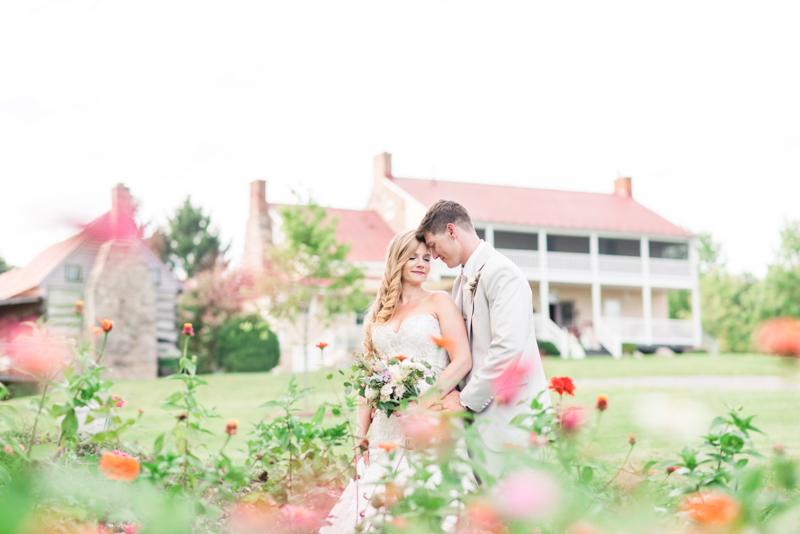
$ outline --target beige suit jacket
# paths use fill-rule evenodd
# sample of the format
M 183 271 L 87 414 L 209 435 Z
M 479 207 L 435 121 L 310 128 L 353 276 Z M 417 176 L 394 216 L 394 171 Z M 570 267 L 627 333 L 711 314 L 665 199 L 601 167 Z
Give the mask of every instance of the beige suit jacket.
M 477 281 L 473 293 L 463 282 L 461 274 L 456 280 L 452 295 L 465 320 L 474 363 L 461 392 L 461 400 L 474 414 L 479 434 L 487 447 L 499 453 L 506 443 L 524 444 L 527 437 L 523 431 L 511 425 L 511 420 L 517 415 L 530 410 L 530 400 L 548 387 L 540 358 L 534 330 L 532 292 L 525 276 L 513 262 L 487 244 L 481 251 L 476 263 Z M 527 373 L 517 377 L 504 391 L 496 391 L 498 379 L 515 367 L 528 368 Z M 514 396 L 518 401 L 502 404 L 494 401 L 498 394 L 504 397 Z M 539 398 L 546 406 L 550 406 L 550 396 L 546 393 Z M 518 404 L 520 399 L 525 399 L 526 403 Z

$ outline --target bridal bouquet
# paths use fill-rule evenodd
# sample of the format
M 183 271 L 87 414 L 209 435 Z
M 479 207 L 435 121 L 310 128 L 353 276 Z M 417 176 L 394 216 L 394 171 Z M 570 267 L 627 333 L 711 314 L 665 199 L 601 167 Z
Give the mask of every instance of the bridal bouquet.
M 380 353 L 373 353 L 366 355 L 357 355 L 353 369 L 360 372 L 354 385 L 360 396 L 364 397 L 372 408 L 381 410 L 389 417 L 402 406 L 404 401 L 415 400 L 420 394 L 420 386 L 423 381 L 433 385 L 434 380 L 430 364 L 415 362 L 409 357 L 401 355 L 390 357 Z

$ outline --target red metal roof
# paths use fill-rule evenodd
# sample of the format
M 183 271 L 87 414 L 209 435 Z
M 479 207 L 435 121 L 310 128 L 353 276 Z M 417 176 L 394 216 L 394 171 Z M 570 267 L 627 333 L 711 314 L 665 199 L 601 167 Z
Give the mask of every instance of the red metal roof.
M 328 214 L 338 217 L 337 238 L 338 242 L 346 242 L 350 244 L 351 248 L 347 258 L 349 261 L 380 262 L 385 261 L 386 253 L 389 244 L 395 234 L 385 221 L 375 211 L 367 210 L 355 210 L 327 208 Z
M 691 236 L 691 233 L 673 224 L 629 197 L 611 194 L 575 192 L 482 184 L 452 182 L 433 180 L 398 178 L 389 179 L 427 207 L 441 198 L 454 200 L 463 204 L 475 221 L 536 226 L 540 227 L 639 233 L 672 236 Z

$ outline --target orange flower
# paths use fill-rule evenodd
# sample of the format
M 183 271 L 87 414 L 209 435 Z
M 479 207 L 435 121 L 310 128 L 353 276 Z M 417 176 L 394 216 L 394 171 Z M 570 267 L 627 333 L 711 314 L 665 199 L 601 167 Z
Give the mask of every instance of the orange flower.
M 378 445 L 379 448 L 382 449 L 388 453 L 390 453 L 395 450 L 398 446 L 396 443 L 389 441 L 383 441 L 385 442 L 380 442 Z
M 385 508 L 390 509 L 401 500 L 404 495 L 402 488 L 391 482 L 384 483 L 385 491 L 383 492 L 375 492 L 371 499 L 371 504 L 376 508 L 387 507 Z
M 606 396 L 601 394 L 602 395 L 598 395 L 596 406 L 597 409 L 602 412 L 603 411 L 607 410 L 608 406 L 608 400 Z
M 575 386 L 571 378 L 566 376 L 564 377 L 552 377 L 550 381 L 549 388 L 554 391 L 561 396 L 565 394 L 572 396 L 574 396 Z
M 628 444 L 632 445 L 632 446 L 636 444 L 638 441 L 634 434 L 629 434 L 628 437 Z
M 227 423 L 225 430 L 225 431 L 228 435 L 232 436 L 236 434 L 238 429 L 238 421 L 233 419 L 229 419 Z
M 326 348 L 328 345 L 328 344 L 324 342 L 321 342 L 316 345 L 317 348 L 322 349 Z
M 484 498 L 479 498 L 472 501 L 467 508 L 467 512 L 470 524 L 474 525 L 476 531 L 482 532 L 486 531 L 491 532 L 495 532 L 500 526 L 500 517 L 492 502 Z
M 98 326 L 95 326 L 91 328 L 91 332 L 94 337 L 95 335 L 95 337 L 103 334 L 103 330 L 102 328 Z
M 736 519 L 740 511 L 740 506 L 733 498 L 725 494 L 719 493 L 712 493 L 702 494 L 698 493 L 688 497 L 682 502 L 679 508 L 680 512 L 687 517 L 698 523 L 717 526 L 729 524 Z
M 756 342 L 759 348 L 764 351 L 786 357 L 791 357 L 800 358 L 800 320 L 792 317 L 782 317 L 767 321 L 758 328 L 756 335 Z
M 108 453 L 103 455 L 100 460 L 98 466 L 106 477 L 113 480 L 122 480 L 128 482 L 135 480 L 138 476 L 140 469 L 140 465 L 137 460 L 123 453 L 118 453 Z
M 74 306 L 73 313 L 76 315 L 82 315 L 83 313 L 83 304 L 84 304 L 82 300 L 76 300 Z
M 408 357 L 403 355 L 398 355 L 393 358 L 399 361 L 402 361 L 408 359 Z
M 101 322 L 103 331 L 106 333 L 110 332 L 113 328 L 114 321 L 109 319 L 105 319 L 99 318 L 97 319 Z
M 185 323 L 182 330 L 182 334 L 186 335 L 191 337 L 195 335 L 192 323 Z
M 430 335 L 433 342 L 439 347 L 445 349 L 449 353 L 455 352 L 454 351 L 456 347 L 456 343 L 454 339 L 443 336 L 441 337 L 437 337 Z

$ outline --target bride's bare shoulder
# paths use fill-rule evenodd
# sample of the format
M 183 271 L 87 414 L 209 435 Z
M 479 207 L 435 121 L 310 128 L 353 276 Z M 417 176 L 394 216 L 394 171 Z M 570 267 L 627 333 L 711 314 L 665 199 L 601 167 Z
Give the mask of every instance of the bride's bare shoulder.
M 448 310 L 451 308 L 455 308 L 455 304 L 452 299 L 449 293 L 445 291 L 430 291 L 427 299 L 435 309 L 440 310 Z

